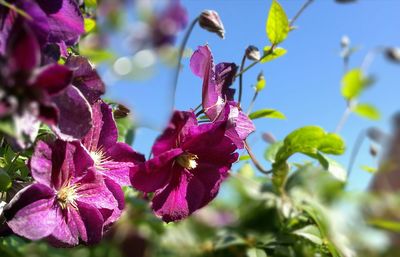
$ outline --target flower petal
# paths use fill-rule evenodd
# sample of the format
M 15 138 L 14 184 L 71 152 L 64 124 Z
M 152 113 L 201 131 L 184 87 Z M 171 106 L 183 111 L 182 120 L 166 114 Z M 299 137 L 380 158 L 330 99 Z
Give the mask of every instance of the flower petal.
M 190 209 L 196 209 L 196 207 L 200 205 L 202 197 L 198 198 L 195 197 L 191 198 L 190 207 L 187 198 L 187 194 L 188 186 L 191 176 L 186 172 L 182 171 L 181 175 L 176 173 L 166 187 L 156 192 L 152 201 L 152 208 L 157 216 L 161 217 L 163 221 L 168 222 L 180 220 L 186 217 L 190 214 Z M 205 192 L 197 192 L 202 196 Z M 202 190 L 199 186 L 195 188 L 199 188 Z
M 62 217 L 57 225 L 51 234 L 46 238 L 48 242 L 52 245 L 56 247 L 67 247 L 74 246 L 79 244 L 79 233 L 75 219 L 71 218 L 71 214 L 68 214 L 69 211 L 67 210 L 63 213 L 60 207 L 57 212 L 58 216 Z M 66 222 L 68 219 L 68 225 Z
M 79 215 L 73 215 L 76 219 L 80 218 L 85 226 L 85 231 L 80 230 L 80 236 L 83 241 L 88 244 L 93 244 L 97 243 L 101 240 L 103 232 L 103 228 L 104 220 L 102 215 L 99 210 L 93 207 L 90 204 L 78 201 L 77 202 L 78 209 L 79 211 Z
M 11 32 L 9 38 L 7 42 L 7 54 L 9 57 L 9 66 L 12 71 L 30 71 L 39 65 L 40 59 L 40 47 L 34 34 L 27 28 L 22 20 L 18 19 L 15 23 Z
M 94 104 L 100 97 L 101 95 L 105 93 L 105 86 L 103 82 L 97 72 L 92 66 L 86 58 L 81 56 L 69 56 L 65 64 L 65 65 L 71 68 L 74 72 L 73 85 L 77 87 L 83 94 L 89 102 L 90 104 Z
M 57 214 L 57 208 L 54 204 L 54 197 L 49 199 L 42 199 L 34 202 L 28 205 L 21 209 L 16 213 L 12 219 L 7 222 L 8 226 L 12 229 L 14 233 L 32 240 L 36 240 L 41 239 L 51 234 L 57 225 L 60 218 Z
M 60 91 L 64 89 L 69 85 L 72 80 L 72 71 L 66 67 L 56 64 L 52 64 L 43 67 L 39 69 L 34 83 L 34 87 L 40 88 L 46 91 L 51 95 L 59 93 Z
M 90 129 L 92 125 L 92 116 L 91 109 L 89 104 L 79 90 L 73 86 L 69 86 L 60 94 L 53 97 L 53 99 L 57 106 L 58 107 L 60 116 L 59 117 L 58 127 L 53 129 L 62 139 L 67 140 L 79 139 L 86 135 Z
M 110 179 L 105 178 L 105 183 L 109 191 L 112 193 L 118 204 L 113 210 L 113 212 L 111 216 L 106 220 L 104 225 L 106 226 L 110 225 L 116 221 L 120 217 L 125 205 L 125 200 L 124 193 L 119 185 L 112 180 Z
M 29 163 L 30 169 L 32 176 L 36 181 L 49 187 L 51 186 L 52 166 L 52 150 L 50 146 L 46 143 L 42 141 L 38 141 L 36 145 L 34 151 Z
M 193 112 L 175 111 L 168 126 L 164 131 L 162 135 L 158 137 L 152 148 L 152 153 L 156 156 L 169 150 L 173 148 L 179 147 L 176 142 L 178 137 L 183 140 L 189 128 L 193 126 L 197 125 L 197 120 L 195 115 Z
M 173 172 L 173 164 L 174 158 L 178 156 L 183 153 L 182 149 L 173 149 L 162 154 L 158 155 L 144 163 L 137 165 L 131 169 L 130 178 L 132 186 L 138 190 L 145 192 L 153 192 L 158 189 L 162 188 L 168 183 Z

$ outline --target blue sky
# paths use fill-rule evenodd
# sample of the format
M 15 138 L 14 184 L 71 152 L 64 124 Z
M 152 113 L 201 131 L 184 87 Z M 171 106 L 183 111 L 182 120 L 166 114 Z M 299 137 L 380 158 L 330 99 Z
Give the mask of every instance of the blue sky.
M 267 83 L 266 89 L 261 92 L 253 110 L 264 108 L 273 108 L 281 111 L 287 116 L 287 120 L 264 119 L 255 121 L 258 130 L 249 139 L 257 156 L 260 160 L 267 145 L 261 139 L 261 132 L 268 131 L 280 139 L 295 129 L 307 125 L 318 125 L 329 131 L 334 131 L 345 108 L 345 103 L 340 94 L 340 83 L 343 72 L 343 63 L 339 56 L 340 48 L 340 40 L 343 35 L 349 35 L 353 46 L 360 48 L 350 61 L 350 68 L 359 67 L 367 52 L 378 46 L 400 46 L 400 0 L 360 0 L 353 4 L 338 4 L 331 0 L 316 0 L 295 24 L 299 28 L 292 32 L 281 46 L 289 51 L 286 55 L 272 62 L 258 65 L 244 75 L 243 105 L 246 109 L 253 93 L 252 87 L 259 72 L 263 70 Z M 188 47 L 194 49 L 199 45 L 208 43 L 212 50 L 216 62 L 240 62 L 245 48 L 250 44 L 260 48 L 269 44 L 265 30 L 265 24 L 271 0 L 183 0 L 191 20 L 205 9 L 214 9 L 219 13 L 226 29 L 226 37 L 223 41 L 215 35 L 196 27 L 188 43 Z M 160 64 L 156 68 L 152 78 L 145 80 L 121 80 L 108 87 L 108 96 L 124 103 L 131 107 L 139 118 L 155 128 L 162 128 L 169 117 L 169 92 L 173 76 L 173 69 Z M 348 149 L 345 155 L 336 159 L 346 166 L 356 137 L 361 130 L 370 126 L 377 126 L 386 131 L 390 130 L 390 118 L 398 109 L 398 99 L 400 91 L 400 66 L 388 62 L 381 56 L 377 56 L 369 71 L 377 77 L 377 82 L 360 97 L 360 101 L 374 104 L 382 112 L 382 119 L 376 123 L 351 115 L 341 133 L 347 143 Z M 184 59 L 179 82 L 176 103 L 177 109 L 186 110 L 197 106 L 201 96 L 201 80 L 192 74 L 188 66 L 188 59 Z M 366 187 L 370 175 L 359 169 L 360 165 L 377 166 L 377 160 L 370 157 L 368 153 L 368 143 L 365 143 L 358 157 L 350 182 L 350 190 L 360 190 Z M 161 132 L 154 129 L 142 128 L 137 131 L 134 147 L 147 155 L 154 139 Z M 280 0 L 289 17 L 293 17 L 304 1 L 300 0 Z M 120 41 L 116 40 L 112 43 L 114 48 L 119 48 Z M 177 39 L 178 44 L 182 41 L 183 32 Z M 264 161 L 265 166 L 270 165 Z

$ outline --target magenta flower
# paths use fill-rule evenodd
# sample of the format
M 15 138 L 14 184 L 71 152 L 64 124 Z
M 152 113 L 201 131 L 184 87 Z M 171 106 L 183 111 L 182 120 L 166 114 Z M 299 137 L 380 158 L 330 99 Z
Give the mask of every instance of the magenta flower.
M 7 55 L 0 58 L 1 65 L 0 70 L 0 118 L 4 118 L 12 116 L 26 116 L 27 113 L 35 118 L 48 124 L 56 131 L 56 133 L 64 138 L 81 138 L 87 133 L 91 126 L 91 114 L 90 105 L 79 90 L 70 84 L 72 80 L 73 72 L 68 67 L 56 64 L 51 64 L 40 67 L 40 50 L 39 45 L 35 37 L 29 29 L 22 23 L 16 23 L 10 36 L 7 42 Z
M 30 18 L 25 20 L 28 25 L 37 37 L 41 46 L 42 46 L 48 43 L 54 43 L 63 46 L 67 45 L 68 46 L 75 44 L 78 40 L 80 35 L 84 32 L 84 26 L 83 17 L 75 0 L 11 0 L 13 1 L 8 1 L 27 14 Z M 5 47 L 5 39 L 10 32 L 11 24 L 16 20 L 17 14 L 6 7 L 1 5 L 0 10 L 0 53 L 4 53 Z M 16 22 L 22 22 L 20 20 Z
M 242 112 L 240 106 L 234 101 L 234 89 L 230 88 L 237 70 L 237 66 L 233 63 L 220 63 L 215 66 L 213 61 L 213 57 L 210 48 L 206 45 L 204 46 L 199 46 L 192 56 L 190 62 L 190 66 L 193 73 L 203 79 L 202 98 L 202 102 L 203 110 L 211 121 L 228 121 L 227 135 L 235 144 L 239 149 L 244 147 L 243 141 L 247 138 L 247 136 L 255 130 L 255 126 L 248 116 Z
M 107 104 L 100 100 L 92 106 L 93 116 L 93 126 L 86 136 L 82 139 L 82 143 L 89 152 L 94 162 L 97 171 L 107 178 L 122 186 L 130 185 L 129 172 L 136 164 L 142 163 L 146 160 L 143 155 L 136 152 L 127 144 L 122 142 L 117 142 L 118 132 L 112 113 L 112 109 Z
M 191 112 L 185 112 L 175 111 L 168 127 L 160 137 L 155 142 L 152 149 L 154 157 L 145 163 L 135 166 L 131 172 L 131 184 L 137 189 L 144 192 L 155 192 L 152 201 L 152 207 L 155 213 L 167 222 L 183 219 L 198 209 L 203 207 L 216 197 L 221 183 L 227 176 L 232 163 L 236 161 L 238 156 L 235 152 L 236 148 L 230 139 L 224 136 L 226 123 L 222 122 L 198 125 L 195 115 Z
M 69 143 L 58 140 L 49 144 L 39 140 L 36 146 L 35 151 L 30 162 L 31 173 L 36 182 L 20 191 L 4 209 L 4 214 L 7 220 L 7 224 L 14 233 L 32 240 L 46 239 L 55 246 L 75 246 L 81 241 L 86 244 L 98 243 L 103 236 L 104 226 L 120 204 L 115 197 L 119 200 L 122 193 L 120 188 L 107 184 L 101 175 L 97 173 L 93 166 L 93 161 L 83 146 L 79 142 Z

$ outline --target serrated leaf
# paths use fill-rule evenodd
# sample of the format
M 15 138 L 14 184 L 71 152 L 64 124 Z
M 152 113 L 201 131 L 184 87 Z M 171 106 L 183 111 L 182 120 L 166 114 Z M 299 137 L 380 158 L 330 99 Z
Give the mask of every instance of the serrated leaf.
M 271 144 L 270 144 L 268 148 L 265 150 L 264 157 L 267 160 L 272 163 L 274 163 L 276 158 L 276 155 L 281 147 L 284 145 L 283 141 L 278 141 Z
M 313 225 L 309 225 L 294 231 L 292 233 L 299 236 L 304 238 L 314 243 L 314 244 L 321 245 L 323 244 L 323 239 L 321 238 L 321 234 L 317 226 Z
M 345 74 L 342 79 L 342 85 L 341 92 L 344 98 L 348 100 L 351 100 L 358 97 L 364 90 L 366 88 L 372 83 L 371 79 L 365 77 L 361 69 L 352 69 Z
M 96 26 L 96 21 L 93 19 L 89 18 L 85 18 L 84 21 L 84 28 L 86 33 L 88 33 L 92 31 Z
M 276 110 L 272 109 L 262 109 L 249 114 L 249 118 L 253 120 L 255 119 L 262 118 L 271 118 L 282 119 L 286 119 L 286 116 L 282 113 Z
M 379 120 L 381 116 L 379 111 L 377 108 L 370 104 L 364 103 L 358 103 L 353 110 L 354 113 L 361 117 L 362 117 L 373 120 Z
M 279 47 L 275 47 L 272 52 L 273 53 L 269 53 L 271 48 L 271 46 L 268 46 L 264 47 L 264 54 L 265 56 L 268 52 L 269 54 L 260 60 L 261 63 L 265 63 L 271 61 L 284 55 L 287 53 L 287 50 L 283 48 Z
M 289 21 L 285 12 L 281 5 L 275 0 L 273 0 L 270 8 L 266 26 L 266 29 L 267 35 L 271 43 L 276 45 L 280 43 L 285 40 L 288 34 L 290 29 L 289 26 Z

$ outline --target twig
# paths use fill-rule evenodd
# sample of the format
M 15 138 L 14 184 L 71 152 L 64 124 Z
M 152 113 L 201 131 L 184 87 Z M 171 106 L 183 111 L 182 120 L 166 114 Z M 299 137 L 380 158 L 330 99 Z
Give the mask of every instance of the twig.
M 249 115 L 253 107 L 255 102 L 258 95 L 258 91 L 256 90 L 254 95 L 250 103 L 248 108 L 247 115 Z
M 240 68 L 239 77 L 239 85 L 238 102 L 240 105 L 242 97 L 243 79 L 243 71 L 246 59 L 246 52 L 245 52 L 242 59 Z
M 245 148 L 247 151 L 250 158 L 257 169 L 262 173 L 268 175 L 272 173 L 274 171 L 270 170 L 266 170 L 258 161 L 254 155 L 251 149 L 246 140 L 244 140 L 244 144 Z
M 178 62 L 176 68 L 173 84 L 172 93 L 172 108 L 174 108 L 175 104 L 175 98 L 177 86 L 179 78 L 179 74 L 181 66 L 181 63 L 184 51 L 189 38 L 193 30 L 199 19 L 197 16 L 192 22 L 189 27 L 180 46 L 178 57 Z

